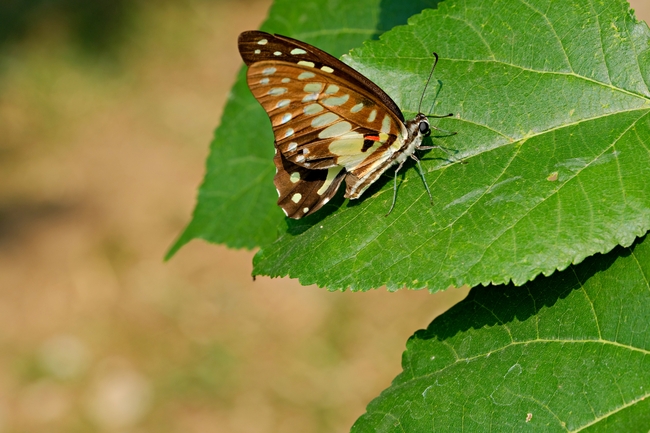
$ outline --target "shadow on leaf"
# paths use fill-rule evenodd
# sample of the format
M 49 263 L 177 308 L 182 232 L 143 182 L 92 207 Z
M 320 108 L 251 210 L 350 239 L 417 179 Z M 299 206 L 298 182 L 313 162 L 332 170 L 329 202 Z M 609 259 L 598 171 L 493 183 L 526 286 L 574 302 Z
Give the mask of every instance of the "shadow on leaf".
M 377 33 L 372 37 L 377 40 L 382 33 L 391 29 L 396 26 L 407 24 L 408 18 L 419 13 L 424 9 L 435 9 L 442 0 L 417 0 L 408 2 L 391 0 L 381 0 L 380 7 L 379 21 L 377 25 Z
M 437 339 L 442 341 L 473 328 L 478 329 L 506 324 L 515 320 L 522 322 L 537 314 L 543 309 L 553 306 L 558 300 L 566 298 L 572 291 L 580 289 L 586 281 L 596 274 L 606 271 L 619 257 L 627 257 L 644 238 L 640 238 L 629 248 L 618 247 L 606 254 L 598 254 L 588 258 L 578 265 L 573 265 L 565 270 L 546 277 L 541 276 L 521 287 L 517 287 L 512 284 L 496 286 L 482 286 L 473 288 L 465 299 L 453 307 L 446 313 L 433 321 L 426 330 L 420 330 L 415 333 L 414 338 L 424 340 Z

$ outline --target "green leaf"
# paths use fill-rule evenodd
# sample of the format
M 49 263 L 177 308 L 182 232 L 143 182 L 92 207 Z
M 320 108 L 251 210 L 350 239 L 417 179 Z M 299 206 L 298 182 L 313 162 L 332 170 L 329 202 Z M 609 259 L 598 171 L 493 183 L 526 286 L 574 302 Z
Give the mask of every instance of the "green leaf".
M 386 175 L 359 200 L 350 202 L 336 201 L 311 217 L 290 223 L 287 232 L 256 255 L 254 274 L 298 277 L 303 284 L 316 284 L 332 289 L 365 290 L 385 285 L 390 289 L 428 287 L 432 292 L 455 286 L 513 282 L 519 286 L 541 273 L 548 275 L 594 254 L 608 252 L 618 244 L 628 246 L 650 227 L 650 33 L 645 23 L 637 22 L 624 1 L 469 0 L 441 2 L 437 10 L 428 10 L 351 53 L 345 60 L 385 89 L 407 114 L 414 115 L 432 60 L 430 53 L 435 50 L 441 57 L 435 72 L 436 88 L 428 90 L 422 107 L 426 113 L 455 113 L 453 118 L 439 120 L 439 127 L 459 133 L 447 138 L 433 138 L 433 142 L 457 153 L 452 157 L 436 149 L 424 155 L 423 167 L 434 197 L 432 207 L 416 170 L 411 167 L 400 177 L 396 208 L 386 217 L 393 195 L 392 179 Z
M 380 396 L 370 403 L 365 414 L 353 425 L 352 432 L 526 431 L 645 432 L 650 424 L 650 288 L 650 240 L 646 239 L 629 248 L 618 248 L 606 255 L 597 255 L 550 277 L 537 279 L 521 288 L 507 286 L 474 288 L 466 299 L 432 322 L 427 330 L 419 330 L 408 341 L 402 364 L 404 370 Z
M 277 196 L 273 183 L 275 168 L 273 162 L 273 137 L 270 121 L 259 103 L 254 99 L 246 85 L 245 68 L 241 69 L 226 105 L 221 126 L 216 130 L 207 164 L 205 178 L 199 190 L 198 200 L 191 222 L 167 254 L 167 259 L 190 240 L 197 238 L 238 248 L 250 248 L 275 241 L 280 230 L 285 230 L 284 215 L 276 204 Z M 264 31 L 286 35 L 309 42 L 337 56 L 392 27 L 405 22 L 408 17 L 426 7 L 432 7 L 441 0 L 421 0 L 409 2 L 370 0 L 350 1 L 313 1 L 277 0 L 272 7 L 268 18 L 262 27 Z

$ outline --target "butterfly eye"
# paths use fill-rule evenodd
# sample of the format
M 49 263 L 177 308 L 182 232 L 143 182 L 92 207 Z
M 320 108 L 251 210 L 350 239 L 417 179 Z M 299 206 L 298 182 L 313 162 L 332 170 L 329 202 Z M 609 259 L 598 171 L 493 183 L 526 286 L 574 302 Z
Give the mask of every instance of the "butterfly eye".
M 431 131 L 428 122 L 424 121 L 423 121 L 419 123 L 419 130 L 422 135 L 427 136 L 429 135 Z

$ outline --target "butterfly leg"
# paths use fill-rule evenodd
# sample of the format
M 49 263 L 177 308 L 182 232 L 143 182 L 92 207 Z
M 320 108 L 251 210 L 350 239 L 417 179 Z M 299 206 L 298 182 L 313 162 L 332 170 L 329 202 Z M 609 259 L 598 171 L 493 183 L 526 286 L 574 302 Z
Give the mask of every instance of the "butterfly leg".
M 455 157 L 454 152 L 451 151 L 441 146 L 435 145 L 437 146 L 420 146 L 419 145 L 418 150 L 424 150 L 439 149 L 443 151 L 449 155 L 451 157 L 455 160 L 451 162 L 454 162 L 459 161 Z M 460 161 L 462 163 L 464 163 L 461 159 Z
M 397 187 L 397 175 L 399 171 L 402 167 L 404 163 L 404 161 L 402 161 L 398 166 L 394 174 L 394 191 L 392 203 L 390 208 L 388 212 L 385 216 L 388 216 L 392 211 L 394 207 L 396 201 Z
M 431 128 L 446 134 L 448 134 L 444 137 L 448 136 L 452 136 L 457 134 L 459 132 L 455 131 L 450 131 L 445 129 L 439 128 L 435 126 L 431 125 Z
M 417 163 L 419 173 L 424 184 L 426 190 L 429 196 L 431 205 L 433 205 L 433 199 L 429 188 L 425 178 L 424 176 L 423 169 L 422 171 L 420 160 L 413 154 L 411 154 L 411 158 L 414 159 Z M 431 148 L 436 147 L 434 146 L 430 146 Z M 424 147 L 420 147 L 421 150 Z

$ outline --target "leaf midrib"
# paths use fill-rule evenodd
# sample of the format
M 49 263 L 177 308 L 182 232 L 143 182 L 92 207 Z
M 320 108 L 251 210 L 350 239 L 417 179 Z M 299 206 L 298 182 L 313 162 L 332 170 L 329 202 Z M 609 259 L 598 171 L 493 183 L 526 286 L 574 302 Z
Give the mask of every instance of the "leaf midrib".
M 601 344 L 605 346 L 613 346 L 627 350 L 631 352 L 637 352 L 647 356 L 650 355 L 650 350 L 640 348 L 600 338 L 588 339 L 559 339 L 538 338 L 524 341 L 513 341 L 501 347 L 469 357 L 462 358 L 456 357 L 455 361 L 433 372 L 416 376 L 411 368 L 411 377 L 398 385 L 393 384 L 390 389 L 392 391 L 409 385 L 411 382 L 432 377 L 460 363 L 466 363 L 488 357 L 516 346 L 539 344 L 552 344 L 556 343 L 564 345 L 573 344 Z M 650 397 L 650 392 L 646 393 Z

